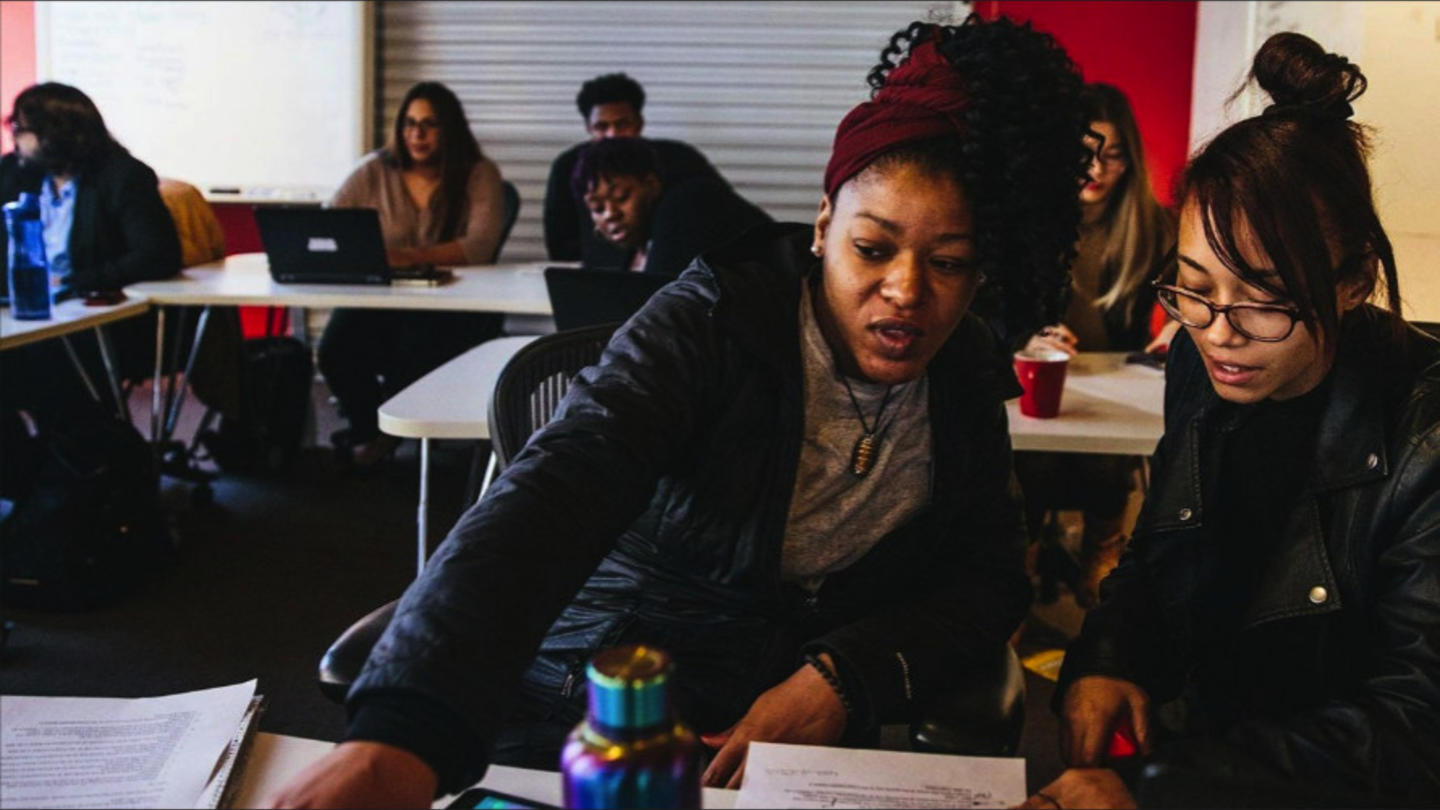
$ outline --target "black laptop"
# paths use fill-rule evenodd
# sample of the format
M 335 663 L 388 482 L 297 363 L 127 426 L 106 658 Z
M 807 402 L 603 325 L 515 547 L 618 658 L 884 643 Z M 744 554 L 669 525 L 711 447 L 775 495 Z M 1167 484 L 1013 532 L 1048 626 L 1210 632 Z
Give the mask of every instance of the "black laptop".
M 601 269 L 550 267 L 545 270 L 545 278 L 556 328 L 561 331 L 606 323 L 626 321 L 660 288 L 673 279 L 663 275 Z
M 282 283 L 388 284 L 401 281 L 412 282 L 441 281 L 450 276 L 449 270 L 439 270 L 432 265 L 394 268 L 388 265 L 378 214 L 373 208 L 255 207 L 254 213 L 274 281 Z

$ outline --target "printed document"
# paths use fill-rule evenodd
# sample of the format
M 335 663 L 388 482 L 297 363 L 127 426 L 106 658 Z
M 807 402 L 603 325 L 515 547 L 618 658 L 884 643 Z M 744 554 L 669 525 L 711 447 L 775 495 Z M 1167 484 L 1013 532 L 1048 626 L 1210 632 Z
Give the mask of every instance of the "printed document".
M 736 800 L 735 808 L 1002 808 L 1017 805 L 1026 799 L 1024 760 L 1017 758 L 989 758 L 752 742 L 749 746 L 742 787 Z
M 256 689 L 256 680 L 239 684 L 161 697 L 139 699 L 0 696 L 0 807 L 54 808 L 67 807 L 193 807 L 239 727 Z

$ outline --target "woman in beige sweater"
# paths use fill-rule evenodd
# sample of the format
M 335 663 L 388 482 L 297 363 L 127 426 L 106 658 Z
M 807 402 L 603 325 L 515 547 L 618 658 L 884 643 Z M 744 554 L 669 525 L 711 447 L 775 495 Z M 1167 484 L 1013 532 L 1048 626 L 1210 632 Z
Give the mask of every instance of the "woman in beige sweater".
M 494 262 L 502 238 L 504 207 L 501 177 L 497 166 L 485 157 L 469 127 L 460 102 L 451 90 L 436 82 L 419 82 L 402 99 L 389 145 L 365 157 L 332 197 L 330 206 L 377 209 L 391 267 L 420 264 L 471 265 Z M 384 400 L 451 358 L 500 333 L 500 316 L 486 313 L 338 309 L 333 312 L 319 344 L 318 363 L 350 427 L 331 435 L 339 460 L 366 468 L 391 453 L 399 440 L 378 432 L 376 409 Z

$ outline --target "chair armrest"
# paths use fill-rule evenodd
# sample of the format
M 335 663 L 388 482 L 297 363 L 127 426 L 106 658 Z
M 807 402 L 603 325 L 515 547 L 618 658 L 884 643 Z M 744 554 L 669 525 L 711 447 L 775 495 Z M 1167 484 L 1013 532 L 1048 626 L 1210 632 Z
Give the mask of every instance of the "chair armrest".
M 1018 750 L 1024 725 L 1026 689 L 1023 670 L 1017 656 L 1008 643 L 992 654 L 977 660 L 977 664 L 958 678 L 953 690 L 939 696 L 921 711 L 919 718 L 910 725 L 910 745 L 915 751 L 982 756 L 1013 756 Z
M 398 599 L 378 608 L 354 623 L 341 634 L 324 653 L 318 667 L 317 680 L 322 693 L 335 703 L 343 703 L 351 686 L 358 676 L 373 647 L 392 619 L 397 605 Z

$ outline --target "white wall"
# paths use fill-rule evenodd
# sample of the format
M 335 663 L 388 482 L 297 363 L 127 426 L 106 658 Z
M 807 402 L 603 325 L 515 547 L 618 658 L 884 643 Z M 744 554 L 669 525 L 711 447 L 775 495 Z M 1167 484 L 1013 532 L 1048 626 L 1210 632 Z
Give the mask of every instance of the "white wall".
M 1201 0 L 1199 9 L 1190 145 L 1192 151 L 1231 122 L 1259 112 L 1267 101 L 1253 87 L 1227 108 L 1223 101 L 1239 86 L 1259 45 L 1272 33 L 1297 30 L 1359 65 L 1369 81 L 1369 89 L 1355 105 L 1356 119 L 1375 128 L 1371 169 L 1380 215 L 1395 248 L 1406 317 L 1416 320 L 1440 322 L 1440 165 L 1434 152 L 1440 119 L 1440 2 L 1220 2 Z

